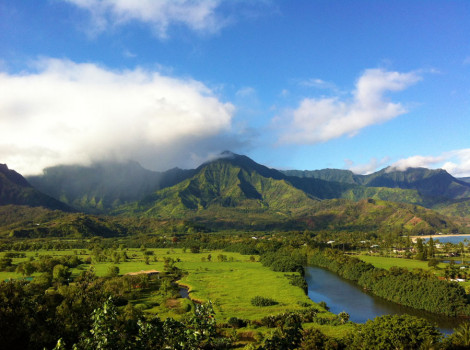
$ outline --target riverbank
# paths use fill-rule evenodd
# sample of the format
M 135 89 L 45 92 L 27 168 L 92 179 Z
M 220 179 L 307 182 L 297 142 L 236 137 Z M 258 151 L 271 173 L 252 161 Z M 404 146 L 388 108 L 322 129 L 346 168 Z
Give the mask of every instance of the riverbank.
M 336 314 L 343 311 L 347 312 L 350 316 L 350 321 L 362 324 L 379 316 L 390 314 L 395 314 L 400 315 L 407 314 L 426 319 L 433 324 L 436 324 L 444 334 L 449 334 L 466 320 L 456 317 L 448 317 L 427 312 L 410 307 L 404 306 L 366 292 L 356 283 L 345 279 L 326 269 L 318 267 L 309 266 L 305 268 L 305 276 L 308 286 L 308 296 L 315 302 L 325 301 L 332 312 Z
M 402 305 L 433 313 L 452 317 L 461 316 L 470 316 L 470 304 L 467 299 L 464 288 L 457 284 L 434 278 L 425 274 L 415 274 L 406 270 L 393 272 L 379 268 L 364 262 L 357 258 L 344 255 L 331 249 L 312 251 L 309 255 L 309 265 L 325 268 L 335 273 L 341 277 L 357 283 L 362 288 L 377 296 Z M 441 300 L 447 300 L 443 304 Z

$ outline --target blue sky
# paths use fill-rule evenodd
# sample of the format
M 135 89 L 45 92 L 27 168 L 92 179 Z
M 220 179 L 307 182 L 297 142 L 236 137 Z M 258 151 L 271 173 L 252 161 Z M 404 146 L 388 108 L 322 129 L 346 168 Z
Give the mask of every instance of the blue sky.
M 3 0 L 0 4 L 0 161 L 25 174 L 38 173 L 45 167 L 60 164 L 88 164 L 93 161 L 134 159 L 149 169 L 164 170 L 176 166 L 186 168 L 193 167 L 227 149 L 250 156 L 257 162 L 276 168 L 301 169 L 342 168 L 361 173 L 373 172 L 387 166 L 444 168 L 456 176 L 470 176 L 470 1 L 411 1 L 259 0 L 141 0 Z

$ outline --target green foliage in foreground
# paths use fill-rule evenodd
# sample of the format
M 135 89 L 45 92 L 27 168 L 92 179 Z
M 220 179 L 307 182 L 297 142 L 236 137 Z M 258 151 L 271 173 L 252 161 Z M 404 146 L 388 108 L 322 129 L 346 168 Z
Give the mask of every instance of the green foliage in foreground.
M 170 319 L 163 321 L 156 317 L 147 320 L 143 318 L 132 320 L 131 325 L 127 325 L 120 320 L 118 311 L 113 302 L 109 300 L 104 303 L 103 307 L 95 310 L 91 317 L 91 329 L 84 333 L 78 342 L 73 345 L 74 350 L 102 349 L 119 350 L 172 349 L 227 349 L 231 343 L 231 338 L 220 337 L 217 333 L 213 309 L 210 304 L 196 306 L 194 314 L 185 322 L 181 322 Z M 64 350 L 68 348 L 61 339 L 53 350 Z
M 348 348 L 355 349 L 379 349 L 383 350 L 406 349 L 420 349 L 425 348 L 429 349 L 440 345 L 441 338 L 442 336 L 437 329 L 426 320 L 406 315 L 386 315 L 366 322 L 352 337 L 352 343 Z
M 356 258 L 349 257 L 338 251 L 330 249 L 322 251 L 316 249 L 309 258 L 309 263 L 328 269 L 347 279 L 357 282 L 360 286 L 385 299 L 407 306 L 449 316 L 470 316 L 470 305 L 467 297 L 464 288 L 456 283 L 440 280 L 432 274 L 420 274 L 412 273 L 403 268 L 391 268 L 389 271 L 375 267 Z

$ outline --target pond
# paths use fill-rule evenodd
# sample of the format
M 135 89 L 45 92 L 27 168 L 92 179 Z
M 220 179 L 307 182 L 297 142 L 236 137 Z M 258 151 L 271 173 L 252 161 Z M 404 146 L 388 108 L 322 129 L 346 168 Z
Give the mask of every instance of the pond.
M 408 314 L 424 318 L 437 325 L 442 332 L 448 334 L 452 332 L 464 320 L 437 315 L 396 304 L 364 292 L 359 286 L 352 282 L 344 279 L 329 271 L 316 267 L 305 267 L 305 278 L 308 285 L 308 297 L 315 302 L 325 301 L 331 312 L 337 314 L 343 311 L 347 312 L 350 316 L 350 320 L 357 323 L 363 323 L 378 316 L 389 314 Z
M 177 286 L 179 287 L 179 293 L 182 298 L 190 299 L 189 296 L 189 289 L 181 285 Z

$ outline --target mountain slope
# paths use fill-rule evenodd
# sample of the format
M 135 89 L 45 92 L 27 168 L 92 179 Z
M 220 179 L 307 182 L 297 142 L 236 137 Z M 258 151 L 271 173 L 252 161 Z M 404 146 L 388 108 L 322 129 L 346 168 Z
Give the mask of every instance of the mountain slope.
M 418 233 L 448 232 L 456 229 L 457 225 L 451 220 L 431 210 L 409 204 L 388 202 L 371 198 L 357 202 L 344 199 L 321 200 L 301 189 L 310 187 L 310 192 L 332 195 L 335 191 L 354 192 L 349 196 L 357 197 L 362 195 L 389 196 L 395 192 L 397 196 L 406 194 L 419 197 L 414 190 L 408 190 L 381 188 L 369 188 L 357 185 L 335 183 L 317 179 L 303 179 L 291 176 L 287 176 L 276 170 L 259 165 L 247 157 L 233 154 L 226 154 L 223 158 L 201 165 L 194 176 L 174 186 L 157 191 L 136 204 L 119 208 L 119 214 L 159 219 L 182 218 L 190 222 L 196 222 L 206 228 L 215 230 L 222 229 L 265 230 L 270 229 L 327 231 L 346 232 L 378 232 L 384 234 L 392 228 L 403 233 Z
M 299 221 L 304 221 L 310 229 L 332 231 L 355 232 L 359 231 L 377 235 L 393 233 L 399 235 L 409 234 L 413 235 L 418 234 L 428 234 L 440 232 L 453 232 L 458 230 L 459 225 L 453 220 L 430 209 L 410 204 L 392 202 L 380 200 L 366 199 L 355 202 L 342 199 L 335 199 L 321 202 L 316 208 L 312 208 L 312 212 L 307 213 L 303 216 L 298 218 Z
M 137 210 L 151 216 L 180 215 L 188 211 L 198 211 L 217 208 L 243 208 L 247 210 L 280 211 L 291 211 L 311 205 L 316 199 L 286 182 L 284 175 L 277 171 L 258 164 L 245 156 L 231 155 L 212 162 L 201 165 L 194 176 L 174 186 L 159 191 L 139 202 Z
M 332 169 L 324 169 L 320 170 L 285 170 L 281 172 L 288 176 L 292 176 L 302 178 L 309 178 L 318 179 L 331 182 L 335 182 L 351 184 L 359 184 L 357 177 L 359 176 L 350 171 L 351 170 Z
M 63 203 L 47 195 L 42 193 L 30 185 L 25 178 L 13 170 L 8 169 L 7 164 L 0 164 L 0 205 L 7 205 L 11 204 L 16 205 L 24 205 L 34 207 L 42 207 L 50 209 L 56 209 L 66 211 L 71 211 L 72 209 Z
M 470 198 L 470 183 L 458 179 L 441 169 L 434 170 L 422 168 L 409 168 L 404 171 L 394 169 L 389 167 L 369 175 L 358 175 L 347 170 L 333 169 L 329 169 L 310 171 L 299 171 L 293 170 L 283 171 L 284 174 L 304 178 L 311 178 L 339 182 L 344 184 L 359 185 L 369 187 L 392 188 L 396 189 L 415 190 L 422 196 L 428 198 L 434 198 L 439 201 L 450 199 L 455 199 Z
M 442 169 L 433 170 L 422 168 L 409 168 L 404 171 L 395 170 L 390 168 L 387 168 L 373 174 L 362 177 L 362 184 L 371 187 L 384 187 L 408 189 L 416 189 L 422 194 L 430 197 L 454 199 L 470 198 L 470 184 L 455 178 L 446 171 Z
M 27 177 L 32 185 L 51 196 L 78 209 L 89 212 L 105 212 L 122 204 L 140 200 L 147 195 L 159 189 L 173 185 L 192 175 L 194 171 L 175 168 L 162 173 L 145 169 L 136 162 L 118 163 L 107 162 L 88 166 L 58 166 L 46 168 L 42 175 Z

